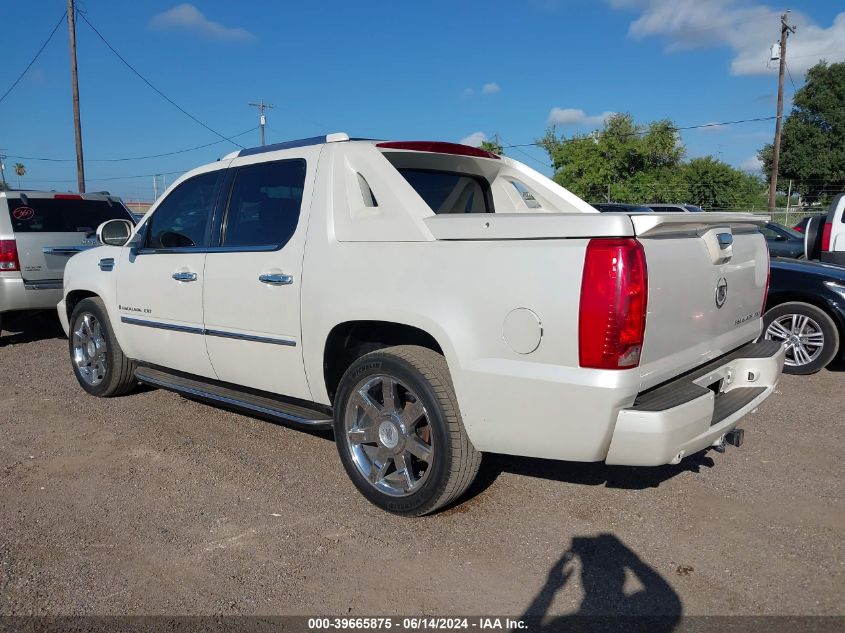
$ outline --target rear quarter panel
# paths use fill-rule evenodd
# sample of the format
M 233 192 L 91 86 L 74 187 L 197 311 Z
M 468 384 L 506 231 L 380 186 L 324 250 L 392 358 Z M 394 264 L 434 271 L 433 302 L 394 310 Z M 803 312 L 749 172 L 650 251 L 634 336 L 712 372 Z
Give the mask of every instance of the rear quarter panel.
M 374 320 L 411 325 L 431 334 L 444 351 L 469 437 L 478 450 L 515 454 L 589 461 L 604 459 L 618 410 L 633 403 L 640 381 L 638 370 L 612 372 L 582 369 L 578 365 L 578 310 L 584 255 L 588 238 L 564 239 L 437 241 L 423 232 L 406 235 L 406 241 L 340 241 L 334 230 L 334 209 L 345 204 L 342 190 L 335 198 L 329 170 L 318 172 L 302 272 L 302 327 L 303 355 L 309 387 L 316 401 L 330 405 L 324 377 L 325 340 L 336 325 L 349 321 Z M 518 354 L 503 337 L 506 315 L 518 308 L 530 309 L 539 318 L 540 344 L 532 353 Z

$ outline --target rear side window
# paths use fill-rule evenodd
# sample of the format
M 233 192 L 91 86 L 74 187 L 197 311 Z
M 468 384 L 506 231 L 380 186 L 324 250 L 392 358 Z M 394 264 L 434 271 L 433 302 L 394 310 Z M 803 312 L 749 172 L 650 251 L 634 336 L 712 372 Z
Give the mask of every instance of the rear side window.
M 153 249 L 191 247 L 207 247 L 209 242 L 209 225 L 213 206 L 223 171 L 217 170 L 196 176 L 180 184 L 162 201 L 148 222 L 148 247 Z
M 244 166 L 237 168 L 228 206 L 222 244 L 227 247 L 265 246 L 278 249 L 289 241 L 296 229 L 299 218 L 305 181 L 306 163 L 305 159 L 295 159 Z
M 489 183 L 485 179 L 475 175 L 456 172 L 410 168 L 398 168 L 399 172 L 435 214 L 493 213 L 494 211 Z
M 132 219 L 127 209 L 118 201 L 71 199 L 39 198 L 29 197 L 26 203 L 18 199 L 11 198 L 7 199 L 13 232 L 20 233 L 47 232 L 94 232 L 102 222 L 113 219 Z

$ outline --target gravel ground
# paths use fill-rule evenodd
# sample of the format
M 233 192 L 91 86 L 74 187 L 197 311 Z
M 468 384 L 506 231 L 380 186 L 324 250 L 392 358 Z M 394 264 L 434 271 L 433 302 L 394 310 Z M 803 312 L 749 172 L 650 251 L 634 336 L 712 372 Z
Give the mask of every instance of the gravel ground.
M 777 393 L 745 420 L 746 442 L 742 448 L 690 457 L 677 467 L 625 468 L 486 455 L 481 475 L 466 499 L 436 516 L 413 520 L 386 515 L 362 499 L 344 474 L 331 438 L 214 408 L 164 391 L 146 390 L 111 400 L 89 398 L 75 383 L 58 323 L 48 315 L 8 322 L 0 358 L 0 614 L 329 614 L 334 615 L 646 613 L 820 615 L 845 614 L 842 400 L 845 372 L 826 370 L 810 377 L 784 376 Z

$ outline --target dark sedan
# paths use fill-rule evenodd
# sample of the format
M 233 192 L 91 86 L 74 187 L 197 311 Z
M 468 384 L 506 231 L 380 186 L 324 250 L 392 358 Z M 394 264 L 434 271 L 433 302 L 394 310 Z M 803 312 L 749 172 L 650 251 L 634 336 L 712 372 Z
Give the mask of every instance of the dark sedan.
M 845 333 L 845 267 L 802 260 L 772 258 L 770 272 L 770 285 L 763 325 L 765 338 L 785 342 L 787 346 L 784 372 L 794 374 L 809 374 L 820 370 L 841 355 L 841 342 Z
M 653 213 L 653 210 L 649 207 L 641 205 L 624 203 L 591 203 L 591 205 L 601 212 L 620 213 Z
M 804 258 L 804 235 L 792 229 L 773 222 L 768 222 L 764 227 L 760 229 L 766 240 L 771 257 Z

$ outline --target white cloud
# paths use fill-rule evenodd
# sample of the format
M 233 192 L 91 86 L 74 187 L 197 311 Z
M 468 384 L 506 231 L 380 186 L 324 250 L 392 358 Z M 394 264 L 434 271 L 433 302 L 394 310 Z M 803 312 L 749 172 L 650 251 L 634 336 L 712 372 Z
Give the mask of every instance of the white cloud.
M 158 30 L 179 29 L 192 31 L 210 39 L 233 41 L 247 41 L 255 39 L 254 35 L 244 28 L 231 28 L 210 20 L 195 6 L 188 3 L 184 3 L 151 17 L 150 26 Z
M 475 132 L 463 138 L 458 142 L 461 144 L 466 145 L 474 147 L 479 147 L 481 143 L 487 140 L 487 136 L 484 132 L 478 131 L 480 132 Z
M 482 94 L 489 95 L 496 94 L 502 91 L 498 84 L 494 82 L 490 82 L 483 85 L 481 89 Z
M 669 51 L 716 46 L 728 46 L 735 52 L 730 71 L 736 75 L 763 74 L 777 72 L 777 63 L 769 63 L 771 45 L 779 38 L 781 12 L 766 5 L 752 3 L 745 0 L 655 0 L 610 0 L 613 7 L 639 10 L 640 16 L 630 25 L 629 34 L 638 39 L 654 36 L 664 36 Z M 796 11 L 790 14 L 790 24 L 797 26 L 797 32 L 789 37 L 787 60 L 793 75 L 801 74 L 822 59 L 832 62 L 845 60 L 845 12 L 839 13 L 829 27 L 819 26 L 806 14 Z
M 615 112 L 607 111 L 597 115 L 588 115 L 583 109 L 563 108 L 555 107 L 550 112 L 548 118 L 548 124 L 565 126 L 570 125 L 600 125 L 605 123 Z
M 475 94 L 473 89 L 468 87 L 468 88 L 463 89 L 462 96 L 466 98 L 471 97 Z
M 724 132 L 728 130 L 728 127 L 718 122 L 707 122 L 705 127 L 696 128 L 697 130 L 703 133 L 708 134 Z
M 756 155 L 748 158 L 743 161 L 740 165 L 740 169 L 747 172 L 758 174 L 762 172 L 762 163 Z

